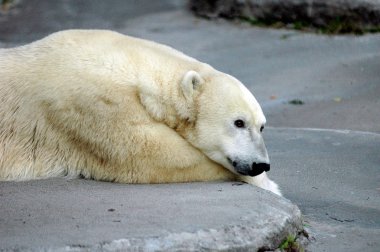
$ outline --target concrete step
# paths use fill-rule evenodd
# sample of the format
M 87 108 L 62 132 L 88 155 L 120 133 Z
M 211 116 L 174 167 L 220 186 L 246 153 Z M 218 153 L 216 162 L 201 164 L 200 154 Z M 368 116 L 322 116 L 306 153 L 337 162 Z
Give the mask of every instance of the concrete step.
M 220 251 L 243 250 L 256 251 L 261 248 L 277 248 L 282 240 L 290 234 L 296 235 L 302 228 L 300 211 L 296 206 L 286 199 L 247 184 L 227 182 L 150 185 L 127 185 L 75 179 L 71 180 L 62 178 L 24 182 L 0 182 L 0 251 L 39 251 L 43 250 L 56 251 L 207 251 Z

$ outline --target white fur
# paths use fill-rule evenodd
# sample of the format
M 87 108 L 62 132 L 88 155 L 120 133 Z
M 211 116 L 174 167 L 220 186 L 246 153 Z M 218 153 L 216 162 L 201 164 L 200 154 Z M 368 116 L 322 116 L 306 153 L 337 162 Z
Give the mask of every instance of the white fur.
M 61 176 L 82 176 L 93 179 L 128 183 L 158 183 L 239 179 L 271 191 L 280 194 L 276 184 L 267 178 L 266 174 L 251 178 L 238 175 L 227 160 L 228 156 L 235 156 L 246 162 L 270 162 L 259 129 L 265 122 L 265 116 L 253 95 L 236 79 L 173 49 L 156 43 L 131 37 L 108 31 L 72 30 L 57 33 L 25 46 L 0 50 L 0 180 L 23 180 Z M 234 119 L 242 117 L 247 123 L 247 131 L 236 130 L 233 125 Z
M 242 181 L 247 182 L 245 183 L 253 184 L 259 187 L 270 191 L 276 194 L 281 196 L 282 195 L 280 190 L 277 184 L 268 178 L 267 174 L 265 172 L 255 177 L 243 176 L 241 177 Z

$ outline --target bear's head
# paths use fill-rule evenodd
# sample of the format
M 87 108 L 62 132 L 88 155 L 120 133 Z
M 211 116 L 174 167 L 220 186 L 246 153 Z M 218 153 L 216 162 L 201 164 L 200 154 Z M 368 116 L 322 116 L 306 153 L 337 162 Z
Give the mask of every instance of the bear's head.
M 194 146 L 199 149 L 212 160 L 220 164 L 235 173 L 242 175 L 255 176 L 270 169 L 269 159 L 262 135 L 266 119 L 259 104 L 252 94 L 242 83 L 232 76 L 214 70 L 204 72 L 189 71 L 185 73 L 179 86 L 180 91 L 184 97 L 187 110 L 183 109 L 187 122 L 181 131 L 183 136 Z

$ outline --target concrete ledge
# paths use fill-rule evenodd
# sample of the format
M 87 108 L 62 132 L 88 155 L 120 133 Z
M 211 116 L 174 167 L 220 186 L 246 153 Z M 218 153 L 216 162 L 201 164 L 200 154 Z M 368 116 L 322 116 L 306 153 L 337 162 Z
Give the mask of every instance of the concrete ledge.
M 230 182 L 151 185 L 127 185 L 84 180 L 51 179 L 46 180 L 23 182 L 0 182 L 0 250 L 4 251 L 115 251 L 119 250 L 134 251 L 203 251 L 207 250 L 218 251 L 244 250 L 255 251 L 261 248 L 275 248 L 290 234 L 296 235 L 302 228 L 300 209 L 288 200 L 250 185 Z
M 267 21 L 280 21 L 285 23 L 296 22 L 306 22 L 319 27 L 327 26 L 332 22 L 340 21 L 343 22 L 354 22 L 358 25 L 368 28 L 375 27 L 380 25 L 380 2 L 376 0 L 283 0 L 226 0 L 190 0 L 190 8 L 197 14 L 201 16 L 214 17 L 220 16 L 230 18 L 243 17 L 251 19 L 257 19 Z

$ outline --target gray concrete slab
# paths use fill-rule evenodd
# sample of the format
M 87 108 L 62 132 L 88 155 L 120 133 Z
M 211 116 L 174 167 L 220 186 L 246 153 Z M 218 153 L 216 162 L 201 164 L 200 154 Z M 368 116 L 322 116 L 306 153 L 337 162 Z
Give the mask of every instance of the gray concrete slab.
M 45 249 L 70 251 L 87 250 L 117 251 L 121 249 L 131 251 L 204 251 L 243 250 L 255 251 L 262 247 L 274 248 L 290 234 L 295 234 L 302 229 L 300 210 L 288 200 L 248 184 L 234 183 L 205 183 L 150 185 L 128 185 L 82 180 L 51 179 L 47 180 L 24 182 L 0 182 L 0 250 L 8 250 L 12 251 L 27 250 L 37 251 Z
M 30 42 L 48 34 L 54 32 L 64 29 L 82 28 L 115 29 L 124 28 L 125 21 L 141 16 L 163 12 L 177 9 L 184 6 L 186 2 L 179 0 L 152 1 L 144 0 L 134 1 L 136 0 L 111 0 L 107 1 L 97 0 L 78 0 L 72 1 L 60 0 L 54 1 L 42 0 L 13 0 L 7 11 L 0 9 L 0 41 L 8 43 Z
M 310 251 L 378 251 L 379 246 L 380 226 L 380 134 L 349 131 L 318 130 L 308 129 L 282 129 L 276 128 L 267 132 L 265 136 L 273 167 L 272 178 L 279 183 L 283 190 L 284 196 L 290 199 L 299 206 L 306 220 L 306 226 L 315 240 L 309 246 Z

